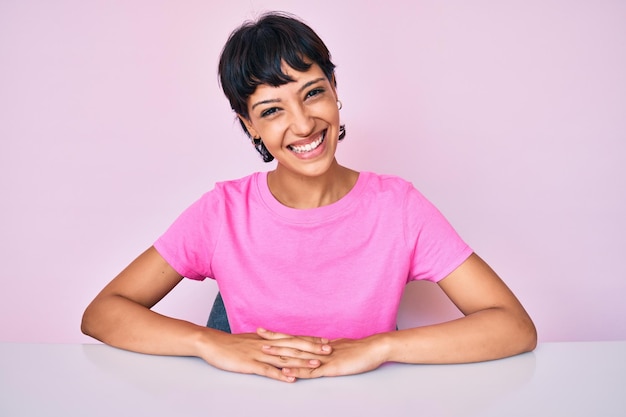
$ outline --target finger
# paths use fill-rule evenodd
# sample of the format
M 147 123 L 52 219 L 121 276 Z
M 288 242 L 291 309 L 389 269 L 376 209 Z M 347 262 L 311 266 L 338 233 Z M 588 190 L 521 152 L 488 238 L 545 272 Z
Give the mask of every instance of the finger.
M 318 378 L 324 376 L 323 369 L 319 367 L 313 368 L 286 367 L 281 368 L 281 373 L 285 376 L 290 377 L 296 379 L 309 379 Z
M 259 329 L 257 334 L 264 339 L 272 342 L 263 346 L 264 349 L 271 347 L 292 349 L 292 351 L 287 350 L 273 351 L 268 352 L 275 355 L 281 355 L 299 357 L 303 357 L 300 352 L 317 355 L 322 355 L 327 356 L 332 352 L 332 348 L 326 339 L 321 338 L 305 337 L 286 335 L 281 333 L 271 332 L 263 329 Z M 305 357 L 310 358 L 309 354 Z
M 297 358 L 281 355 L 282 356 L 267 355 L 263 361 L 275 367 L 280 369 L 285 367 L 292 368 L 301 368 L 312 369 L 321 366 L 322 362 L 318 359 L 303 359 Z
M 295 336 L 282 333 L 275 332 L 262 328 L 258 328 L 257 330 L 257 334 L 261 337 L 267 340 L 278 340 L 283 339 L 292 338 Z
M 330 340 L 326 338 L 311 336 L 300 336 L 292 335 L 276 332 L 271 331 L 263 328 L 257 328 L 257 334 L 261 337 L 267 340 L 275 340 L 293 338 L 297 338 L 305 340 L 314 343 L 325 344 L 329 344 Z
M 217 368 L 227 371 L 248 374 L 254 374 L 285 382 L 293 382 L 297 379 L 294 376 L 285 374 L 281 372 L 281 367 L 269 363 L 265 361 L 256 359 L 257 360 L 241 361 L 237 361 L 233 363 L 225 362 L 227 363 L 220 363 L 212 364 Z
M 313 364 L 318 366 L 322 359 L 329 355 L 323 355 L 295 348 L 271 345 L 264 345 L 260 348 L 264 354 L 280 358 L 282 366 L 291 366 L 291 363 L 287 364 L 284 358 L 297 359 L 301 361 L 314 361 Z M 302 362 L 298 362 L 299 365 Z
M 263 363 L 259 363 L 259 367 L 252 372 L 255 374 L 277 380 L 290 383 L 295 382 L 296 378 L 295 376 L 286 374 L 284 373 L 278 368 L 269 364 Z

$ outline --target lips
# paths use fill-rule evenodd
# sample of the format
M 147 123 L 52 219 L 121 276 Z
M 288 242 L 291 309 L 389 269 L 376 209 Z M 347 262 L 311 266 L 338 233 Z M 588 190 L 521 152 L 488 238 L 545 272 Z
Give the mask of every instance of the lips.
M 292 151 L 299 154 L 309 152 L 314 150 L 320 146 L 324 142 L 326 131 L 325 131 L 320 134 L 318 139 L 312 142 L 308 143 L 304 145 L 288 145 L 287 147 Z

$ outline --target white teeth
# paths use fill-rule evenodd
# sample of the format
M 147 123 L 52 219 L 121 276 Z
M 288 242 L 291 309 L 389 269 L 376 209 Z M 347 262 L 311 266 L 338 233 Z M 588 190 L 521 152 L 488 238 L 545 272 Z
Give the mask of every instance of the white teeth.
M 323 133 L 318 140 L 308 144 L 300 146 L 294 145 L 289 145 L 289 148 L 296 153 L 300 153 L 309 152 L 317 148 L 323 141 L 325 137 L 325 133 Z

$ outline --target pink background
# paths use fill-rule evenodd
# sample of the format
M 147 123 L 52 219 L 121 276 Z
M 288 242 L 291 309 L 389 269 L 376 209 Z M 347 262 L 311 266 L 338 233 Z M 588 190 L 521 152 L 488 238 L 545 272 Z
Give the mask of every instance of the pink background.
M 622 1 L 511 0 L 507 1 L 271 1 L 231 0 L 217 1 L 1 0 L 0 17 L 0 341 L 88 342 L 78 329 L 82 311 L 99 289 L 152 242 L 179 213 L 215 182 L 266 169 L 240 131 L 216 81 L 217 55 L 230 31 L 245 19 L 274 8 L 290 11 L 306 19 L 326 41 L 334 56 L 348 137 L 339 149 L 338 160 L 356 169 L 398 174 L 414 182 L 444 213 L 476 251 L 496 269 L 524 303 L 537 324 L 541 341 L 626 339 L 626 219 L 626 3 Z M 401 327 L 447 319 L 458 314 L 434 284 L 410 284 L 399 320 Z M 156 308 L 162 312 L 204 324 L 217 287 L 211 280 L 201 283 L 186 281 Z

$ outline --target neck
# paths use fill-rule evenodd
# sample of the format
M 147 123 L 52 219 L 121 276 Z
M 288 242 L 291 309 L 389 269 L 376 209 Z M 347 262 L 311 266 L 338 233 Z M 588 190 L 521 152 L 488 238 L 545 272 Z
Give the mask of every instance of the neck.
M 272 194 L 279 202 L 288 207 L 300 209 L 316 208 L 334 203 L 346 195 L 354 186 L 358 178 L 358 172 L 349 169 L 340 165 L 335 161 L 323 175 L 310 177 L 296 174 L 278 165 L 276 169 L 268 173 L 268 185 Z

